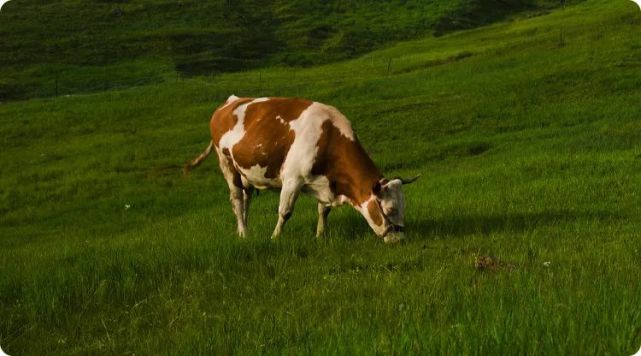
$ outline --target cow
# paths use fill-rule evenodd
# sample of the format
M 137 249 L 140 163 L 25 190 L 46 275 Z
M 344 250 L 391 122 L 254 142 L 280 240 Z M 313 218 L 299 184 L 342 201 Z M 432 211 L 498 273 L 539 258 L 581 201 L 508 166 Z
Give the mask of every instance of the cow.
M 404 236 L 404 216 L 405 202 L 401 186 L 415 181 L 419 176 L 410 179 L 396 178 L 388 180 L 381 174 L 358 140 L 347 118 L 334 107 L 305 99 L 272 97 L 246 98 L 232 95 L 214 113 L 210 121 L 211 141 L 204 152 L 184 166 L 185 173 L 199 165 L 214 149 L 218 157 L 220 169 L 229 187 L 231 204 L 237 220 L 237 231 L 240 238 L 246 235 L 248 211 L 254 189 L 281 189 L 277 223 L 272 235 L 272 240 L 280 236 L 285 222 L 291 217 L 296 199 L 301 191 L 313 195 L 318 201 L 318 220 L 316 232 L 317 237 L 323 236 L 328 215 L 332 207 L 347 203 L 361 213 L 373 231 L 387 243 L 399 242 Z

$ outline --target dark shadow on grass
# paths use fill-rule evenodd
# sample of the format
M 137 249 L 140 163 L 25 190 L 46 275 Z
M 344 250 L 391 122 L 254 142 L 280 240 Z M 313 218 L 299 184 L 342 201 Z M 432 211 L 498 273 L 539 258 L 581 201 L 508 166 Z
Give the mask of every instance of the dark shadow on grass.
M 439 237 L 462 237 L 473 234 L 480 234 L 485 235 L 497 232 L 503 232 L 520 233 L 542 227 L 560 226 L 569 224 L 579 221 L 608 221 L 626 219 L 623 215 L 605 211 L 589 212 L 557 211 L 542 211 L 544 212 L 526 213 L 492 214 L 477 214 L 432 218 L 428 216 L 406 220 L 406 233 L 412 237 L 421 239 Z M 340 229 L 352 236 L 362 236 L 373 232 L 362 217 L 349 214 L 329 216 L 328 223 L 328 231 Z
M 443 236 L 460 237 L 473 234 L 481 234 L 485 235 L 496 232 L 506 232 L 519 233 L 538 228 L 565 225 L 579 221 L 600 221 L 617 220 L 625 218 L 623 215 L 603 211 L 593 212 L 553 211 L 544 211 L 542 212 L 528 213 L 490 214 L 485 215 L 481 214 L 456 216 L 448 216 L 437 219 L 428 218 L 407 221 L 407 231 L 416 236 L 424 238 Z

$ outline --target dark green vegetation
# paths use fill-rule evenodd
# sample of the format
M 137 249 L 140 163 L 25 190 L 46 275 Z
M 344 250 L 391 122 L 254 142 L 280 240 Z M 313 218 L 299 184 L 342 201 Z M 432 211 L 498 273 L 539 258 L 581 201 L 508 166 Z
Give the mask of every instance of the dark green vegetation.
M 0 16 L 0 101 L 97 91 L 170 81 L 179 76 L 209 75 L 224 72 L 233 72 L 275 64 L 282 65 L 306 66 L 349 58 L 394 41 L 413 38 L 430 33 L 443 34 L 457 29 L 474 27 L 518 14 L 533 14 L 553 7 L 559 1 L 547 0 L 420 0 L 369 0 L 349 1 L 273 0 L 213 1 L 191 0 L 124 0 L 61 1 L 22 0 L 7 3 Z
M 160 352 L 224 354 L 237 353 L 298 354 L 302 353 L 545 354 L 632 354 L 641 344 L 641 252 L 639 200 L 641 196 L 641 14 L 632 2 L 594 0 L 534 18 L 397 44 L 350 61 L 296 70 L 277 68 L 205 78 L 196 78 L 88 95 L 0 104 L 0 337 L 0 344 L 9 354 L 146 353 Z M 423 173 L 422 179 L 406 188 L 408 241 L 400 246 L 385 246 L 350 207 L 339 208 L 330 215 L 327 237 L 314 240 L 316 209 L 312 199 L 301 197 L 280 241 L 268 241 L 276 220 L 277 194 L 262 193 L 251 209 L 249 239 L 238 242 L 224 182 L 213 158 L 187 178 L 180 177 L 178 165 L 198 154 L 208 143 L 208 119 L 214 108 L 229 95 L 298 95 L 333 104 L 351 118 L 357 133 L 382 170 L 390 176 Z M 503 263 L 494 269 L 478 270 L 473 265 L 478 256 L 494 256 Z

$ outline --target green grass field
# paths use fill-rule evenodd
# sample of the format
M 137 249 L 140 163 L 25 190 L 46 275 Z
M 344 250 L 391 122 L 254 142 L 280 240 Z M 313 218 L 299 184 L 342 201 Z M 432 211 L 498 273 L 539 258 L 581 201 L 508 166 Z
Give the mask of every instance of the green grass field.
M 177 77 L 128 89 L 1 103 L 0 113 L 0 344 L 9 355 L 38 354 L 523 354 L 630 355 L 641 346 L 641 66 L 641 13 L 631 1 L 590 0 L 539 16 L 514 20 L 476 29 L 397 43 L 351 60 L 301 69 L 273 66 L 252 71 L 188 78 Z M 268 239 L 277 219 L 277 193 L 263 191 L 251 207 L 248 239 L 238 241 L 226 186 L 213 157 L 185 179 L 179 166 L 202 151 L 209 141 L 208 120 L 213 110 L 232 93 L 243 96 L 302 96 L 337 106 L 350 118 L 359 137 L 381 170 L 388 176 L 422 174 L 420 181 L 406 187 L 407 242 L 389 247 L 372 233 L 364 220 L 348 206 L 332 211 L 325 238 L 315 240 L 316 206 L 310 197 L 301 197 L 280 241 Z M 488 255 L 497 263 L 482 270 L 474 264 Z
M 559 0 L 503 0 L 498 3 L 486 0 L 361 0 L 357 1 L 329 0 L 320 1 L 308 0 L 101 0 L 92 1 L 62 0 L 21 0 L 6 3 L 0 17 L 0 101 L 64 95 L 167 82 L 177 76 L 186 77 L 244 70 L 279 64 L 307 66 L 351 58 L 387 44 L 431 34 L 445 34 L 458 29 L 475 27 L 502 19 L 534 15 L 559 6 Z

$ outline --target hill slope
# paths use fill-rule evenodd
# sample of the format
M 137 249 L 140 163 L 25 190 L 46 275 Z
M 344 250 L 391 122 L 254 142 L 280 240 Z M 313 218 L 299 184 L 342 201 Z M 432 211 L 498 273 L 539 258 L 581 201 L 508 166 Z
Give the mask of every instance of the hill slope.
M 473 27 L 524 11 L 540 11 L 551 7 L 554 1 L 536 0 L 508 0 L 498 1 L 476 0 L 443 0 L 425 1 L 411 0 L 323 1 L 297 0 L 194 1 L 141 0 L 125 1 L 82 1 L 62 0 L 50 2 L 22 0 L 7 3 L 0 15 L 0 101 L 102 90 L 164 81 L 175 77 L 176 73 L 189 76 L 239 71 L 271 64 L 306 65 L 325 63 L 355 56 L 386 44 L 435 32 L 441 34 L 457 29 Z
M 641 263 L 641 184 L 641 106 L 641 14 L 631 1 L 592 0 L 548 15 L 396 44 L 353 60 L 302 69 L 275 68 L 176 81 L 94 94 L 6 103 L 0 106 L 0 341 L 8 354 L 166 353 L 189 354 L 632 354 L 640 347 Z M 407 203 L 407 243 L 392 247 L 381 244 L 360 216 L 348 207 L 332 210 L 325 239 L 313 239 L 317 207 L 309 197 L 301 197 L 280 241 L 268 241 L 276 219 L 278 194 L 263 192 L 251 207 L 249 239 L 238 242 L 226 187 L 213 158 L 187 178 L 181 177 L 179 164 L 201 152 L 209 140 L 208 120 L 214 108 L 232 93 L 244 96 L 303 96 L 338 106 L 352 121 L 357 134 L 383 172 L 389 176 L 423 173 L 422 179 L 405 188 Z

